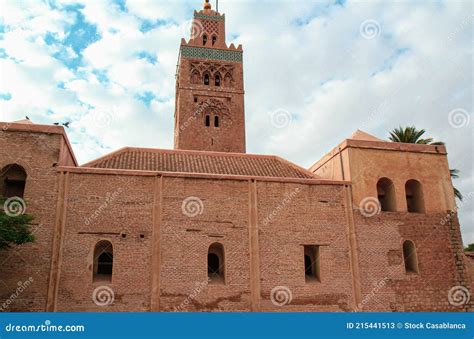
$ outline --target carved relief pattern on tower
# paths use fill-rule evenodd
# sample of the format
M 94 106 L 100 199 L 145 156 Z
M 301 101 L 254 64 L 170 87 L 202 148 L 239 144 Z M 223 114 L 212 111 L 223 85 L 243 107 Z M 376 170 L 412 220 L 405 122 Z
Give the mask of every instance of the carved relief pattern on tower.
M 231 117 L 230 110 L 226 104 L 222 101 L 214 98 L 210 98 L 203 101 L 199 104 L 195 112 L 195 116 L 198 117 L 209 114 L 219 115 L 221 118 L 225 116 L 225 125 L 231 125 L 232 121 Z
M 181 46 L 181 56 L 189 58 L 196 58 L 212 60 L 219 60 L 231 62 L 242 62 L 242 51 L 236 50 L 225 50 L 209 48 L 198 47 L 186 46 Z
M 218 33 L 218 23 L 217 21 L 205 20 L 201 20 L 202 26 L 203 24 L 204 31 L 210 33 L 208 34 Z
M 221 64 L 217 64 L 206 62 L 191 62 L 190 67 L 190 84 L 202 84 L 202 80 L 205 73 L 209 74 L 210 78 L 215 79 L 216 75 L 219 75 L 223 87 L 231 88 L 234 84 L 234 76 L 233 78 L 234 71 L 234 67 L 231 65 Z

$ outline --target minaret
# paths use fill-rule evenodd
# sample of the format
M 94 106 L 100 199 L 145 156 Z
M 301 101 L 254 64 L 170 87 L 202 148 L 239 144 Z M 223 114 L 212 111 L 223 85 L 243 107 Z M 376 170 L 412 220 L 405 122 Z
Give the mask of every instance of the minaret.
M 176 97 L 174 143 L 174 149 L 226 152 L 234 152 L 245 153 L 245 126 L 242 51 L 241 44 L 236 48 L 233 44 L 227 45 L 225 39 L 225 16 L 211 9 L 211 4 L 206 0 L 203 9 L 195 12 L 191 29 L 191 36 L 189 41 L 181 40 L 176 79 Z

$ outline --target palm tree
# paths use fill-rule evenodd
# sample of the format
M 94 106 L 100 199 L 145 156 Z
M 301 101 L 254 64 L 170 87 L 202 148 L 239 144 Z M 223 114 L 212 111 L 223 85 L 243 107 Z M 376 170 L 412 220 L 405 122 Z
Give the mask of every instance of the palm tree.
M 398 128 L 396 128 L 390 132 L 390 136 L 389 139 L 394 142 L 407 143 L 421 144 L 440 145 L 444 145 L 444 142 L 433 142 L 433 138 L 421 139 L 422 135 L 425 133 L 425 129 L 418 130 L 413 126 L 402 128 L 401 126 Z
M 455 169 L 450 169 L 450 174 L 452 179 L 455 179 L 459 178 L 459 170 Z M 455 197 L 457 198 L 461 201 L 463 200 L 463 196 L 461 192 L 455 187 L 453 186 Z
M 400 126 L 400 127 L 393 129 L 390 133 L 389 140 L 394 142 L 407 143 L 419 144 L 440 145 L 444 145 L 444 142 L 438 141 L 433 143 L 433 138 L 429 138 L 423 139 L 421 138 L 426 131 L 423 129 L 417 130 L 415 126 L 409 126 L 404 128 Z M 450 169 L 450 174 L 452 179 L 457 179 L 459 176 L 459 170 L 455 169 Z M 457 188 L 453 186 L 454 192 L 455 197 L 462 201 L 463 197 L 461 192 Z

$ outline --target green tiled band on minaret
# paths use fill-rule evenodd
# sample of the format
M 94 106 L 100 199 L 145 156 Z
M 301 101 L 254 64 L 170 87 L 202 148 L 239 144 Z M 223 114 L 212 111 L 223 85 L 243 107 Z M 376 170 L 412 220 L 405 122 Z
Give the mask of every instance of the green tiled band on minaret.
M 232 62 L 242 62 L 242 51 L 234 50 L 224 50 L 207 48 L 187 46 L 181 46 L 181 56 L 189 58 L 199 58 L 211 60 L 220 60 Z
M 194 16 L 194 18 L 208 20 L 212 20 L 216 21 L 225 20 L 225 16 L 224 14 L 219 16 L 208 15 L 200 13 L 195 13 Z

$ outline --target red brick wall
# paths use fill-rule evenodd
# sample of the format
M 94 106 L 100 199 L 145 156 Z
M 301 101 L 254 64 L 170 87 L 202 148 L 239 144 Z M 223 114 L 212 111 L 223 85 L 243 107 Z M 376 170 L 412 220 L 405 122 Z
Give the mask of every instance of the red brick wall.
M 384 212 L 372 217 L 363 217 L 356 208 L 353 220 L 346 205 L 346 185 L 313 184 L 221 179 L 147 176 L 69 172 L 60 190 L 57 170 L 53 165 L 58 160 L 61 135 L 5 131 L 0 134 L 0 166 L 18 162 L 28 173 L 25 196 L 28 212 L 36 215 L 35 233 L 38 241 L 0 252 L 0 299 L 7 300 L 21 282 L 33 279 L 5 310 L 45 311 L 49 283 L 53 287 L 55 279 L 59 279 L 57 294 L 50 293 L 50 307 L 59 311 L 220 311 L 349 311 L 355 308 L 356 283 L 360 282 L 362 299 L 358 309 L 366 311 L 463 311 L 472 309 L 472 305 L 454 306 L 448 303 L 448 292 L 455 286 L 470 286 L 471 281 L 462 252 L 458 222 L 456 216 L 448 223 L 442 213 L 417 214 L 402 212 Z M 109 240 L 113 243 L 114 262 L 112 283 L 92 282 L 93 248 L 99 240 Z M 207 250 L 214 241 L 224 245 L 225 267 L 225 284 L 207 284 Z M 305 282 L 303 245 L 320 245 L 321 282 Z M 419 274 L 405 274 L 402 256 L 403 239 L 412 239 L 418 249 Z M 104 284 L 114 291 L 115 303 L 106 307 L 97 306 L 92 299 L 93 291 Z M 349 237 L 354 220 L 360 276 L 353 265 Z M 198 214 L 190 216 L 183 212 L 183 202 L 192 197 L 198 198 Z M 291 297 L 289 304 L 279 307 L 271 302 L 274 288 L 279 288 L 283 303 Z M 58 265 L 52 263 L 52 249 L 59 254 Z M 53 229 L 58 226 L 58 240 L 53 248 Z M 65 194 L 64 214 L 60 213 L 63 207 L 60 197 Z M 51 274 L 51 268 L 59 267 L 59 275 Z
M 260 247 L 261 311 L 346 311 L 352 308 L 353 303 L 352 282 L 346 229 L 347 225 L 343 195 L 343 185 L 308 185 L 259 182 L 257 188 L 258 219 Z M 303 245 L 320 245 L 320 266 L 321 282 L 305 282 Z M 278 286 L 288 287 L 292 295 L 291 304 L 280 307 L 271 303 L 271 290 Z
M 163 185 L 162 263 L 161 276 L 161 309 L 167 311 L 175 308 L 192 311 L 209 311 L 213 310 L 242 311 L 249 310 L 249 275 L 248 220 L 248 185 L 246 181 L 193 179 L 177 178 L 165 178 Z M 207 255 L 209 246 L 216 241 L 224 245 L 225 267 L 225 285 L 211 283 L 204 288 L 199 288 L 200 284 L 205 286 L 207 279 Z M 202 202 L 202 213 L 192 217 L 183 214 L 182 208 L 184 200 L 190 197 L 199 198 Z M 186 297 L 195 290 L 196 295 L 186 306 Z
M 71 173 L 68 186 L 65 232 L 63 243 L 62 260 L 57 307 L 57 311 L 124 311 L 128 310 L 145 311 L 149 309 L 151 249 L 153 187 L 152 178 L 139 176 L 109 176 Z M 109 240 L 113 246 L 114 263 L 112 284 L 92 281 L 93 250 L 99 240 Z M 111 286 L 115 295 L 115 302 L 109 307 L 99 307 L 91 300 L 94 289 L 103 285 Z M 146 237 L 140 239 L 140 233 Z
M 15 163 L 21 165 L 25 170 L 27 175 L 24 199 L 26 203 L 26 213 L 34 215 L 32 230 L 36 238 L 36 242 L 13 247 L 7 250 L 0 251 L 0 310 L 11 311 L 44 311 L 46 302 L 50 266 L 51 262 L 51 250 L 57 200 L 57 172 L 53 165 L 58 162 L 60 144 L 62 136 L 58 134 L 48 134 L 11 131 L 7 130 L 0 130 L 0 171 L 7 165 Z M 27 280 L 31 280 L 23 290 L 23 291 L 13 298 L 13 302 L 2 308 L 2 306 L 19 287 Z
M 469 276 L 469 277 L 471 284 L 471 288 L 470 290 L 473 294 L 474 292 L 474 253 L 470 252 L 465 254 L 465 258 L 467 273 Z
M 470 286 L 458 276 L 466 273 L 462 266 L 458 268 L 455 258 L 456 249 L 452 248 L 453 234 L 449 231 L 450 226 L 442 222 L 446 214 L 439 213 L 425 214 L 398 212 L 382 212 L 378 215 L 370 217 L 365 217 L 356 212 L 355 215 L 361 276 L 362 294 L 362 310 L 375 311 L 465 311 L 464 306 L 454 306 L 449 304 L 448 295 L 451 288 L 461 285 Z M 402 243 L 406 240 L 414 241 L 417 251 L 419 274 L 406 273 L 403 260 Z M 456 218 L 453 223 L 459 231 L 459 225 Z
M 150 309 L 153 218 L 154 177 L 77 174 L 71 173 L 68 184 L 66 221 L 63 242 L 60 279 L 57 306 L 57 311 L 144 311 Z M 161 236 L 160 311 L 180 310 L 209 311 L 213 310 L 238 311 L 251 311 L 249 239 L 249 183 L 245 181 L 174 178 L 165 177 L 163 181 L 161 213 Z M 342 202 L 342 185 L 311 185 L 259 182 L 257 186 L 257 204 L 261 285 L 257 298 L 261 298 L 259 310 L 285 311 L 320 310 L 349 310 L 352 304 L 352 286 L 347 242 L 345 206 Z M 93 247 L 99 240 L 110 240 L 114 247 L 114 270 L 112 283 L 92 282 Z M 207 252 L 210 244 L 220 242 L 225 248 L 225 284 L 207 284 Z M 321 270 L 322 282 L 305 283 L 303 249 L 304 244 L 321 245 Z M 92 299 L 93 290 L 104 284 L 114 290 L 115 303 L 107 307 L 96 306 Z M 278 286 L 286 286 L 292 293 L 291 304 L 280 307 L 271 303 L 271 290 Z M 182 212 L 183 201 L 190 197 L 198 197 L 202 203 L 202 213 L 189 217 Z M 140 239 L 138 234 L 145 234 L 145 239 Z M 115 234 L 86 234 L 102 232 Z

